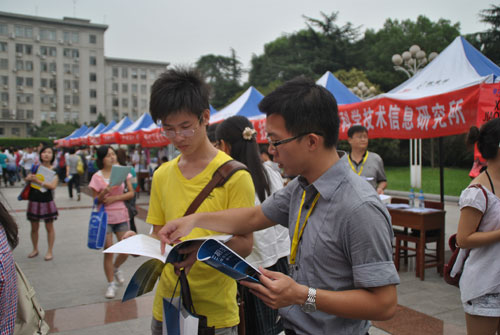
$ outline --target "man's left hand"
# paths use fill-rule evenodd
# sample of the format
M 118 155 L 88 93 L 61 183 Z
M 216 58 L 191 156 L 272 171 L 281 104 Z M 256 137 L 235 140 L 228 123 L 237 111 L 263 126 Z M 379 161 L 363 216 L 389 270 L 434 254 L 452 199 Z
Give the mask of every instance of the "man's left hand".
M 175 272 L 179 277 L 180 271 L 183 267 L 187 276 L 191 268 L 197 259 L 197 254 L 198 250 L 201 245 L 202 241 L 195 241 L 197 242 L 192 242 L 188 245 L 179 249 L 178 252 L 182 255 L 186 255 L 183 261 L 173 264 Z
M 292 278 L 282 273 L 270 271 L 260 267 L 259 268 L 262 274 L 259 278 L 262 285 L 245 281 L 240 281 L 240 284 L 249 288 L 251 293 L 255 295 L 271 308 L 276 309 L 296 304 L 302 304 L 307 300 L 308 288 L 295 282 Z

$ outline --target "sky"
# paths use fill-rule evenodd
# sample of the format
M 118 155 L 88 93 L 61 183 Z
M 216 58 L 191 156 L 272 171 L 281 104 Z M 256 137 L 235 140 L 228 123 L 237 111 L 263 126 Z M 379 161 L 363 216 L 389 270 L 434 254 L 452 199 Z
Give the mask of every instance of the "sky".
M 92 23 L 105 24 L 109 26 L 105 34 L 105 57 L 126 58 L 168 62 L 173 65 L 193 65 L 200 56 L 211 54 L 230 56 L 230 48 L 234 48 L 244 68 L 249 69 L 252 55 L 262 55 L 265 44 L 285 34 L 293 33 L 306 27 L 303 15 L 314 18 L 321 18 L 321 11 L 327 14 L 338 12 L 337 24 L 342 25 L 350 21 L 354 26 L 360 26 L 363 33 L 367 28 L 379 30 L 387 18 L 402 20 L 409 19 L 414 20 L 420 15 L 424 15 L 433 21 L 443 18 L 461 24 L 461 33 L 466 34 L 486 30 L 489 26 L 479 22 L 478 13 L 483 9 L 489 8 L 493 0 L 421 0 L 415 1 L 375 0 L 350 0 L 346 1 L 320 0 L 254 0 L 252 2 L 237 0 L 47 0 L 0 0 L 0 11 L 61 19 L 66 16 L 90 19 Z

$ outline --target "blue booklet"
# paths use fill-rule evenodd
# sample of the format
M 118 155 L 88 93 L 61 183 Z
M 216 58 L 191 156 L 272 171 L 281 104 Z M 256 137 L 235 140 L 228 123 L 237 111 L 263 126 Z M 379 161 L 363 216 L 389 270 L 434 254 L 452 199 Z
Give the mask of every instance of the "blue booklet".
M 113 165 L 112 168 L 111 172 L 109 185 L 112 186 L 116 186 L 122 184 L 126 179 L 131 170 L 131 166 L 127 166 Z
M 175 263 L 183 260 L 184 255 L 179 253 L 178 250 L 195 242 L 204 241 L 198 251 L 198 259 L 212 266 L 237 280 L 250 280 L 254 282 L 260 282 L 257 280 L 259 271 L 230 249 L 223 244 L 231 239 L 233 235 L 215 235 L 186 240 L 174 246 L 167 245 L 163 255 L 160 251 L 160 241 L 148 235 L 138 234 L 123 240 L 115 244 L 102 252 L 109 253 L 119 253 L 136 255 L 140 255 L 152 258 L 141 265 L 132 277 L 125 291 L 122 301 L 126 301 L 151 291 L 154 287 L 157 280 L 161 274 L 166 263 Z M 206 260 L 199 259 L 200 251 L 203 256 Z M 211 243 L 206 244 L 209 241 L 215 242 L 217 247 Z M 217 264 L 217 261 L 224 261 L 224 264 Z M 222 253 L 221 245 L 224 249 L 224 257 Z

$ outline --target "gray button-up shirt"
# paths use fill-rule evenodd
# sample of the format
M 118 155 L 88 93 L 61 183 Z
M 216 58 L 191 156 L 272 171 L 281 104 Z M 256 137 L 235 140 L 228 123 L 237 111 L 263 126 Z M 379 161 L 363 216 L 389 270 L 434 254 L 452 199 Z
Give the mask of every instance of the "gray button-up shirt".
M 308 221 L 298 248 L 297 257 L 290 274 L 296 282 L 315 288 L 336 291 L 385 286 L 399 283 L 399 277 L 393 262 L 391 244 L 393 233 L 389 214 L 372 187 L 353 172 L 345 161 L 340 160 L 310 185 L 300 176 L 292 181 L 283 189 L 276 192 L 262 204 L 263 213 L 272 221 L 289 228 L 290 238 L 292 240 L 303 192 L 307 191 L 303 209 L 301 213 L 300 226 L 302 224 L 315 196 L 319 191 L 320 197 Z M 369 321 L 342 318 L 319 311 L 312 313 L 304 313 L 298 304 L 279 309 L 286 329 L 294 329 L 297 334 L 365 334 L 371 325 Z

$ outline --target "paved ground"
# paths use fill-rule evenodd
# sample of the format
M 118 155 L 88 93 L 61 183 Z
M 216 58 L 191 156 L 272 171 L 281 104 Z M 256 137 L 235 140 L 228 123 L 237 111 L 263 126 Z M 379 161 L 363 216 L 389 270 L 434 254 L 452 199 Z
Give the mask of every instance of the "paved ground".
M 55 222 L 56 236 L 53 261 L 44 261 L 43 257 L 46 250 L 46 234 L 43 224 L 40 229 L 39 256 L 30 260 L 26 256 L 31 252 L 30 224 L 26 219 L 25 210 L 28 202 L 16 200 L 20 187 L 0 188 L 1 201 L 5 203 L 15 217 L 19 226 L 20 244 L 14 251 L 15 258 L 36 289 L 41 304 L 49 313 L 51 324 L 61 325 L 52 331 L 61 334 L 149 334 L 152 298 L 150 294 L 127 306 L 118 301 L 124 291 L 121 287 L 113 303 L 103 297 L 107 285 L 102 266 L 102 252 L 88 249 L 86 245 L 88 221 L 92 202 L 90 197 L 84 194 L 80 202 L 68 198 L 66 187 L 62 186 L 56 190 L 56 203 L 60 211 L 60 218 Z M 422 282 L 414 277 L 414 263 L 410 262 L 409 268 L 400 271 L 401 283 L 398 288 L 398 296 L 401 312 L 392 324 L 378 323 L 371 329 L 370 334 L 465 334 L 465 323 L 459 296 L 459 290 L 446 284 L 433 268 L 426 271 L 426 280 Z M 446 205 L 446 235 L 456 232 L 458 217 L 457 204 L 449 201 Z M 133 273 L 146 259 L 140 258 L 129 258 L 122 268 L 126 278 L 130 278 Z M 137 202 L 140 208 L 147 210 L 149 198 L 142 193 Z M 136 219 L 139 233 L 148 233 L 150 227 L 140 219 Z M 440 332 L 432 332 L 423 325 L 433 323 L 442 328 Z M 413 324 L 408 317 L 416 319 Z

